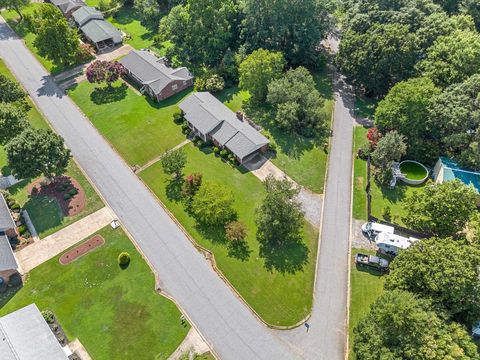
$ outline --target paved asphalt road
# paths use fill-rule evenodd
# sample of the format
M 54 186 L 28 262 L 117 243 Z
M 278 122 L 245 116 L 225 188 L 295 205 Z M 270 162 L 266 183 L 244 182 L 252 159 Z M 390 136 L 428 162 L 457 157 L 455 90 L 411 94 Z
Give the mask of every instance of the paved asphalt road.
M 58 133 L 64 137 L 75 158 L 94 183 L 156 269 L 162 282 L 162 288 L 175 298 L 215 351 L 223 359 L 260 359 L 271 360 L 294 359 L 299 357 L 287 344 L 260 323 L 217 275 L 200 253 L 196 251 L 189 241 L 164 211 L 147 189 L 122 160 L 109 146 L 68 97 L 63 94 L 50 78 L 44 69 L 24 45 L 0 18 L 0 55 L 5 61 L 30 94 L 35 102 Z
M 344 360 L 346 352 L 345 346 L 348 333 L 347 324 L 348 280 L 349 276 L 348 271 L 351 209 L 353 125 L 354 97 L 349 86 L 345 84 L 343 77 L 337 72 L 334 76 L 334 91 L 335 101 L 332 142 L 329 157 L 328 171 L 324 199 L 323 217 L 319 253 L 317 263 L 317 277 L 314 295 L 314 304 L 311 318 L 306 322 L 310 325 L 309 332 L 304 326 L 288 332 L 280 332 L 281 336 L 296 346 L 301 355 L 307 359 L 330 360 Z M 338 40 L 330 39 L 330 47 L 335 53 L 338 48 Z

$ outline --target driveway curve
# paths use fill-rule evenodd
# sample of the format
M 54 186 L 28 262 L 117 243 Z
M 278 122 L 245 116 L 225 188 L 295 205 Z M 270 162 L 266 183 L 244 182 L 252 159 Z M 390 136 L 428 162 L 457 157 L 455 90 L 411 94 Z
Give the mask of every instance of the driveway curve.
M 270 360 L 295 359 L 301 357 L 288 344 L 265 327 L 219 277 L 204 258 L 192 245 L 139 179 L 134 175 L 127 165 L 108 144 L 70 99 L 61 91 L 38 61 L 25 46 L 22 42 L 0 17 L 0 55 L 29 93 L 34 101 L 56 131 L 64 138 L 74 157 L 124 225 L 157 272 L 162 282 L 162 289 L 174 298 L 217 355 L 223 359 L 261 359 Z

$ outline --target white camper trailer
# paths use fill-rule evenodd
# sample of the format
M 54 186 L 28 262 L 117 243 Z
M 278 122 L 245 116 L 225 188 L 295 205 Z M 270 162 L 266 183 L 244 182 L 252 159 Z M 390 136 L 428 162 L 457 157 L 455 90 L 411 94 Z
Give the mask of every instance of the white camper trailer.
M 385 232 L 381 232 L 375 237 L 375 242 L 379 249 L 385 253 L 393 255 L 397 255 L 400 250 L 404 250 L 411 246 L 415 242 L 419 240 L 412 237 L 407 238 L 396 234 Z

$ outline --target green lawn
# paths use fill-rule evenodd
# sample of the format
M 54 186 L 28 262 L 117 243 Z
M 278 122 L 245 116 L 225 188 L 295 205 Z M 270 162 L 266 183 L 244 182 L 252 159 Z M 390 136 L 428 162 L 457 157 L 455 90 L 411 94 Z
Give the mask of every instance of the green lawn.
M 8 191 L 12 196 L 23 208 L 27 210 L 32 221 L 41 239 L 78 220 L 98 210 L 104 206 L 102 201 L 93 188 L 73 161 L 71 161 L 65 174 L 77 180 L 85 191 L 87 202 L 84 210 L 75 216 L 67 217 L 64 216 L 56 200 L 43 196 L 30 197 L 27 191 L 28 185 L 31 183 L 32 179 L 25 180 L 9 188 Z
M 98 232 L 107 240 L 104 245 L 65 266 L 58 263 L 59 255 L 31 271 L 25 284 L 8 302 L 0 311 L 1 316 L 35 302 L 40 310 L 49 309 L 54 312 L 70 341 L 78 337 L 94 360 L 129 359 L 167 359 L 182 341 L 189 329 L 189 324 L 182 325 L 180 318 L 181 314 L 173 303 L 154 291 L 154 276 L 145 262 L 121 229 L 113 230 L 107 227 Z M 128 251 L 131 257 L 131 264 L 123 271 L 117 264 L 117 255 L 123 251 Z
M 362 96 L 357 96 L 355 99 L 355 116 L 367 119 L 373 120 L 376 106 L 377 106 L 378 100 L 364 97 Z
M 153 47 L 154 42 L 153 37 L 156 31 L 154 29 L 150 29 L 144 26 L 140 21 L 134 10 L 131 8 L 122 8 L 116 13 L 107 19 L 116 27 L 120 29 L 127 34 L 128 37 L 123 41 L 126 43 L 137 49 Z
M 392 215 L 391 221 L 400 225 L 404 225 L 402 219 L 406 214 L 406 209 L 404 206 L 403 201 L 410 195 L 424 187 L 429 182 L 419 186 L 406 185 L 402 181 L 398 180 L 397 185 L 392 189 L 389 187 L 381 187 L 375 182 L 372 175 L 371 187 L 372 201 L 372 215 L 378 218 L 386 220 L 383 215 L 385 207 L 389 207 Z M 352 213 L 354 219 L 367 220 L 367 209 L 365 188 L 367 179 L 367 172 L 366 161 L 355 157 L 354 166 L 354 192 Z M 358 149 L 367 142 L 366 137 L 367 129 L 360 126 L 356 126 L 354 134 L 355 143 L 354 146 L 354 154 L 356 155 Z
M 318 144 L 314 141 L 298 135 L 279 131 L 276 127 L 271 125 L 270 121 L 271 115 L 261 111 L 255 111 L 258 117 L 252 119 L 265 127 L 264 134 L 273 139 L 277 146 L 277 153 L 275 157 L 271 159 L 273 163 L 281 169 L 289 176 L 298 183 L 316 193 L 323 193 L 328 155 L 327 151 L 322 144 Z M 317 84 L 317 88 L 325 99 L 324 111 L 328 120 L 331 120 L 333 108 L 333 94 L 331 74 L 324 72 L 314 74 L 314 78 Z M 233 111 L 241 110 L 244 103 L 248 98 L 248 94 L 244 91 L 240 91 L 236 86 L 225 90 L 217 96 L 221 100 Z
M 102 134 L 116 149 L 130 165 L 142 165 L 185 140 L 180 127 L 173 122 L 173 114 L 179 110 L 176 104 L 191 91 L 187 90 L 160 103 L 153 102 L 150 98 L 138 94 L 121 82 L 116 84 L 113 91 L 109 91 L 102 87 L 85 81 L 68 91 L 69 95 L 89 118 Z
M 29 49 L 39 61 L 45 68 L 49 72 L 53 74 L 58 74 L 68 69 L 62 66 L 58 66 L 54 65 L 51 61 L 39 55 L 36 47 L 34 46 L 35 34 L 30 33 L 23 22 L 18 22 L 19 18 L 17 13 L 11 10 L 1 12 L 1 14 L 18 35 L 24 40 L 26 45 Z M 22 14 L 32 14 L 35 9 L 42 5 L 41 3 L 31 3 L 22 10 Z
M 278 325 L 292 325 L 304 318 L 310 311 L 312 303 L 312 296 L 318 233 L 310 225 L 305 226 L 305 244 L 291 246 L 287 248 L 265 249 L 267 255 L 260 255 L 260 248 L 255 236 L 256 230 L 254 219 L 255 208 L 260 204 L 265 193 L 262 183 L 252 174 L 241 169 L 237 169 L 215 157 L 210 150 L 200 150 L 191 144 L 184 147 L 189 160 L 183 173 L 202 172 L 204 181 L 216 182 L 233 191 L 239 220 L 246 224 L 248 229 L 247 246 L 234 248 L 226 244 L 222 230 L 198 226 L 193 218 L 188 215 L 179 199 L 177 184 L 168 182 L 168 177 L 163 173 L 161 164 L 157 163 L 140 173 L 141 177 L 199 244 L 203 245 L 214 253 L 218 267 L 245 299 L 267 323 Z M 267 270 L 266 264 L 271 264 L 271 270 Z
M 385 277 L 375 273 L 357 269 L 353 260 L 353 256 L 358 252 L 369 254 L 375 254 L 371 251 L 362 249 L 352 249 L 352 262 L 350 276 L 351 287 L 350 292 L 349 330 L 349 340 L 350 354 L 349 358 L 352 360 L 355 359 L 355 355 L 352 350 L 354 341 L 353 330 L 360 321 L 368 312 L 371 304 L 382 294 Z

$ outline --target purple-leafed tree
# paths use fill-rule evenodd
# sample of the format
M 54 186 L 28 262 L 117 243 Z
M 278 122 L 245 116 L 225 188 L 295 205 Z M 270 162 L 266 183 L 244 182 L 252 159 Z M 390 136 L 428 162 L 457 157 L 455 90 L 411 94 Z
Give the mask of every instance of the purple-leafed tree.
M 90 64 L 86 72 L 87 80 L 91 83 L 105 83 L 109 87 L 122 76 L 126 74 L 126 70 L 123 65 L 116 61 L 104 61 L 98 60 Z

